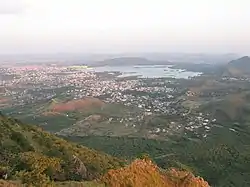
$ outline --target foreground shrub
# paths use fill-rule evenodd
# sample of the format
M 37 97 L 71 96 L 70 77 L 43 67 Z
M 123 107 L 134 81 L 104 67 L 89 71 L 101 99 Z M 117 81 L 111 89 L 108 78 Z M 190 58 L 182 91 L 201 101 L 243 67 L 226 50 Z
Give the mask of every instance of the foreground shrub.
M 120 169 L 115 170 L 111 170 L 101 179 L 105 184 L 111 187 L 168 187 L 209 187 L 208 183 L 201 178 L 194 177 L 193 175 L 188 172 L 181 171 L 177 171 L 173 169 L 166 172 L 161 172 L 159 168 L 148 159 L 137 159 L 128 166 Z

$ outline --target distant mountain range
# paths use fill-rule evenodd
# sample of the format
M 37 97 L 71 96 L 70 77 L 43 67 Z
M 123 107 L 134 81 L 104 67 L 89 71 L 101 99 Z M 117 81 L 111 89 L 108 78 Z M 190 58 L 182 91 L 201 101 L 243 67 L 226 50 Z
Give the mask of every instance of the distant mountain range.
M 249 56 L 245 56 L 236 60 L 234 60 L 230 62 L 229 62 L 228 66 L 234 68 L 236 68 L 243 71 L 250 71 L 250 58 Z
M 20 64 L 18 63 L 25 64 L 49 64 L 53 63 L 60 64 L 82 64 L 82 63 L 90 65 L 97 63 L 95 62 L 105 61 L 108 59 L 127 58 L 131 58 L 135 57 L 148 59 L 150 61 L 169 61 L 177 63 L 197 63 L 220 64 L 224 64 L 231 60 L 240 57 L 236 54 L 214 54 L 192 53 L 157 53 L 153 52 L 151 53 L 128 53 L 106 54 L 76 53 L 68 53 L 46 54 L 12 54 L 6 55 L 0 54 L 0 63 L 3 64 L 7 63 L 9 66 L 9 63 Z
M 137 57 L 120 57 L 118 58 L 113 58 L 101 61 L 94 62 L 93 64 L 97 66 L 102 66 L 106 65 L 113 66 L 119 66 L 136 65 L 167 65 L 172 63 L 166 60 L 164 61 L 157 61 L 149 60 L 145 58 Z

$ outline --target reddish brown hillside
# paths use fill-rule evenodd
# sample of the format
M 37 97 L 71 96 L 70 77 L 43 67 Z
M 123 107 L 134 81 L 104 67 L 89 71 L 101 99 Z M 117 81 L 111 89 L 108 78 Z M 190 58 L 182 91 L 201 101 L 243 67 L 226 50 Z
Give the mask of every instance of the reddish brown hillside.
M 9 101 L 8 99 L 4 98 L 0 98 L 0 103 L 5 103 Z
M 127 167 L 115 170 L 110 170 L 103 178 L 103 182 L 107 184 L 108 186 L 113 187 L 170 187 L 209 187 L 208 183 L 201 178 L 200 177 L 196 177 L 192 174 L 188 172 L 182 171 L 178 171 L 173 169 L 163 173 L 160 169 L 149 160 L 136 160 L 131 164 Z
M 58 103 L 53 105 L 52 108 L 52 112 L 63 112 L 70 111 L 83 110 L 90 109 L 94 107 L 101 107 L 105 104 L 102 101 L 96 98 L 83 98 L 85 99 L 74 100 L 63 103 Z

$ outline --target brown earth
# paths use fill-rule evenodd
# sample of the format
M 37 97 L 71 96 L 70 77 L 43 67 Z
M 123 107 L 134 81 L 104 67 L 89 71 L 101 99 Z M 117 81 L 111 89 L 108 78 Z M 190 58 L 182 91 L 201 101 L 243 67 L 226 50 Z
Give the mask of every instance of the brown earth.
M 93 108 L 97 107 L 101 107 L 104 106 L 105 103 L 102 101 L 96 98 L 93 98 L 89 97 L 87 98 L 81 99 L 68 101 L 63 103 L 58 103 L 53 105 L 51 111 L 54 112 L 64 112 L 71 111 L 84 110 Z
M 7 103 L 9 100 L 10 99 L 4 98 L 0 98 L 0 104 L 3 103 Z
M 0 98 L 0 107 L 5 107 L 9 105 L 11 100 L 7 98 Z

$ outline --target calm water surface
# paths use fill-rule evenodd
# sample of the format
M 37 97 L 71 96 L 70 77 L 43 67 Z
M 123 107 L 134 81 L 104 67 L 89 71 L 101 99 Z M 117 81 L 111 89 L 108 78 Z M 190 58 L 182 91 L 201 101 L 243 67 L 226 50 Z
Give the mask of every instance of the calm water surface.
M 142 78 L 184 78 L 186 79 L 192 77 L 201 75 L 203 73 L 198 72 L 194 72 L 178 69 L 170 69 L 171 65 L 141 65 L 139 66 L 105 66 L 95 67 L 91 70 L 97 72 L 120 72 L 123 74 L 118 77 L 138 76 Z

